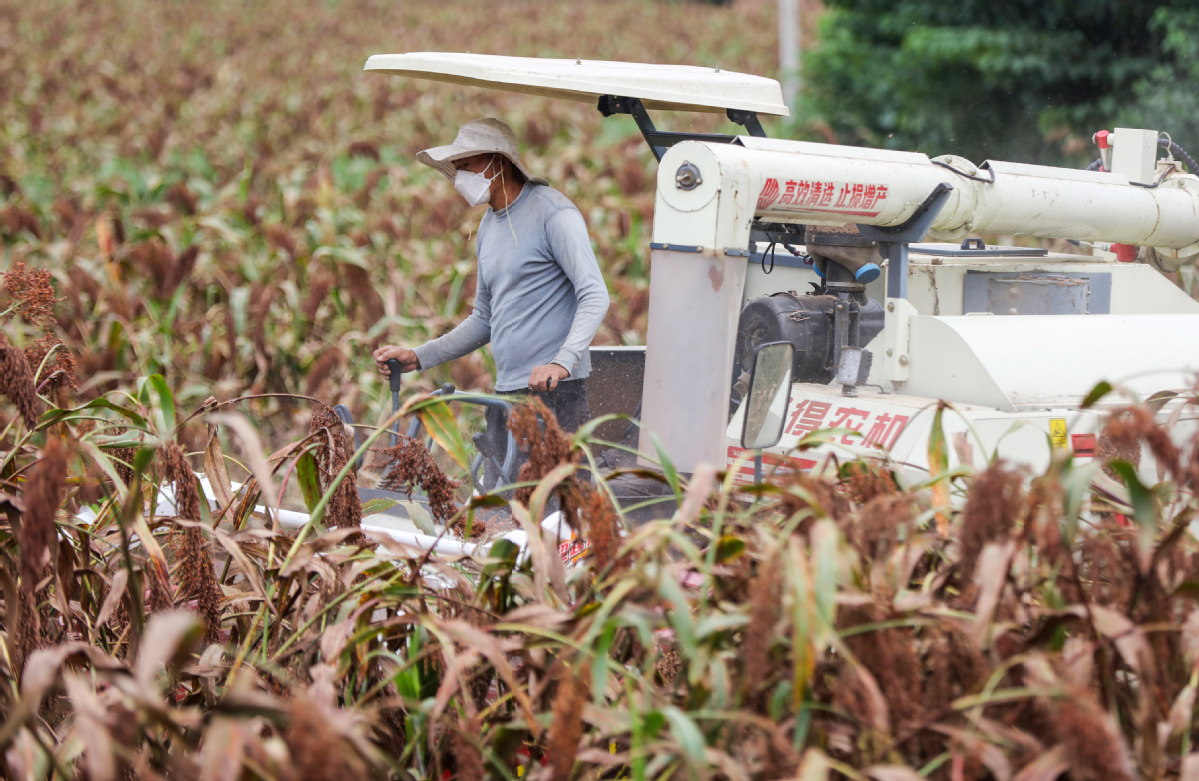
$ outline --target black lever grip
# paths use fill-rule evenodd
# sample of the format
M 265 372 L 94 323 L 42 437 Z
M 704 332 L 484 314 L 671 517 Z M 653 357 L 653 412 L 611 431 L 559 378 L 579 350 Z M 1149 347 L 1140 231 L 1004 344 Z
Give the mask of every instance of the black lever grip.
M 389 376 L 390 390 L 393 392 L 399 392 L 401 389 L 401 377 L 402 369 L 401 362 L 397 359 L 392 358 L 386 362 L 390 372 Z

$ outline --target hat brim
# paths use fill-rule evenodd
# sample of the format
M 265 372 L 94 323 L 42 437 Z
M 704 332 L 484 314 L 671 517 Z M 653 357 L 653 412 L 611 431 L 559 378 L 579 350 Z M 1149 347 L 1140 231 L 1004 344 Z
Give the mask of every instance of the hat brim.
M 500 150 L 475 148 L 462 145 L 451 144 L 446 146 L 436 147 L 421 151 L 415 156 L 418 161 L 439 171 L 453 182 L 457 171 L 453 163 L 458 160 L 481 154 L 501 154 L 517 168 L 527 181 L 541 185 L 548 185 L 548 181 L 544 178 L 532 176 L 519 160 L 506 152 Z

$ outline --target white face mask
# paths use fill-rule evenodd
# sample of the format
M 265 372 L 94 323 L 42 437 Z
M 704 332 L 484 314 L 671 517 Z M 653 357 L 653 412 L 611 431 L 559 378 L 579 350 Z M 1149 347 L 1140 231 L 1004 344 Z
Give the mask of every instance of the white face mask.
M 454 181 L 454 187 L 470 206 L 477 206 L 486 203 L 490 200 L 490 187 L 495 178 L 499 176 L 500 172 L 489 178 L 484 174 L 492 167 L 490 162 L 484 172 L 476 173 L 465 170 L 457 170 Z M 496 162 L 494 157 L 491 162 Z

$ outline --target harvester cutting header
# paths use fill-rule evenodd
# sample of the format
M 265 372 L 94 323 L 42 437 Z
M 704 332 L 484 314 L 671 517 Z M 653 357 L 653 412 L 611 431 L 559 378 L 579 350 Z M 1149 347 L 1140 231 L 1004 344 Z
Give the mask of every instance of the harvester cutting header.
M 1102 379 L 1142 396 L 1186 387 L 1199 366 L 1199 306 L 1160 273 L 1199 257 L 1199 178 L 1183 170 L 1184 150 L 1154 130 L 1120 128 L 1097 135 L 1103 162 L 1100 170 L 1079 170 L 852 147 L 766 138 L 757 115 L 787 116 L 777 81 L 706 68 L 448 54 L 373 55 L 365 70 L 594 103 L 603 115 L 631 115 L 659 162 L 651 254 L 649 322 L 638 408 L 641 452 L 652 453 L 648 431 L 658 436 L 680 470 L 735 462 L 745 447 L 768 450 L 766 461 L 807 469 L 825 453 L 887 447 L 898 461 L 918 470 L 935 402 L 950 401 L 958 413 L 945 426 L 968 432 L 984 450 L 1032 464 L 1047 461 L 1052 448 L 1069 448 L 1077 459 L 1095 456 L 1096 412 L 1080 409 L 1085 395 Z M 725 113 L 745 134 L 699 134 L 660 131 L 647 113 L 654 109 Z M 1091 248 L 1091 255 L 1066 255 L 1028 247 L 987 247 L 977 233 L 1064 239 Z M 832 426 L 849 431 L 817 452 L 793 453 L 795 442 L 810 430 Z M 786 349 L 786 365 L 761 360 L 764 344 Z M 755 414 L 755 387 L 771 394 Z M 603 383 L 599 358 L 591 382 Z

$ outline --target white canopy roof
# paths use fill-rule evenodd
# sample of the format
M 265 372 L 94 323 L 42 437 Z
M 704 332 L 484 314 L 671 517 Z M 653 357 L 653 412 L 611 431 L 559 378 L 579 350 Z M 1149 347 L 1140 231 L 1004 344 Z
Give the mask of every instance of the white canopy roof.
M 601 94 L 640 98 L 647 108 L 720 113 L 730 108 L 786 117 L 790 113 L 783 101 L 779 83 L 773 79 L 704 67 L 566 59 L 551 59 L 456 53 L 412 52 L 408 53 L 372 55 L 366 62 L 365 70 L 522 93 L 594 103 Z

